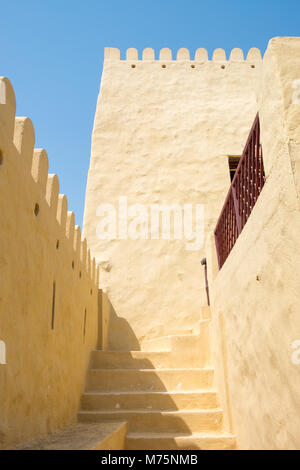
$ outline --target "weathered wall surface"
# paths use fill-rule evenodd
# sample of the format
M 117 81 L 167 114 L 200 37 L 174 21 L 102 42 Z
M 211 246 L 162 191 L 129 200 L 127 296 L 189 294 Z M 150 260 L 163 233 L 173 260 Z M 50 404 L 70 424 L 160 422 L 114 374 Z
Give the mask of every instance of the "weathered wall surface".
M 299 281 L 300 251 L 300 217 L 297 193 L 298 189 L 297 162 L 299 157 L 300 127 L 300 103 L 295 101 L 294 81 L 300 77 L 300 38 L 278 38 L 271 40 L 264 58 L 258 96 L 263 152 L 267 180 L 249 219 L 226 262 L 215 278 L 215 253 L 207 251 L 212 304 L 212 336 L 214 340 L 213 350 L 217 372 L 218 387 L 222 394 L 222 405 L 227 411 L 227 426 L 235 431 L 240 449 L 300 449 L 300 366 L 299 361 L 300 351 L 293 349 L 293 342 L 300 339 L 300 304 Z
M 6 346 L 6 364 L 0 364 L 0 448 L 6 448 L 12 445 L 53 431 L 74 421 L 78 410 L 81 395 L 84 385 L 90 350 L 96 346 L 98 320 L 97 316 L 98 282 L 95 260 L 91 260 L 86 241 L 82 242 L 80 228 L 75 226 L 73 213 L 67 211 L 67 198 L 59 193 L 59 183 L 56 175 L 48 175 L 48 157 L 44 150 L 34 149 L 34 130 L 29 118 L 15 118 L 16 103 L 13 89 L 7 79 L 1 79 L 0 130 L 0 212 L 1 216 L 0 237 L 0 339 Z M 53 307 L 53 282 L 56 286 L 54 312 Z
M 113 346 L 128 348 L 127 325 L 129 321 L 133 336 L 140 342 L 145 338 L 181 332 L 192 328 L 199 319 L 200 308 L 206 301 L 203 285 L 203 268 L 200 263 L 204 251 L 185 251 L 186 240 L 99 240 L 95 231 L 100 218 L 95 213 L 100 203 L 118 204 L 119 196 L 127 196 L 129 204 L 203 204 L 205 208 L 205 234 L 214 228 L 229 185 L 228 155 L 241 155 L 246 138 L 257 110 L 257 105 L 254 91 L 261 63 L 259 50 L 251 49 L 245 62 L 241 49 L 233 50 L 228 61 L 222 49 L 216 50 L 212 61 L 208 61 L 207 52 L 200 48 L 196 53 L 195 60 L 191 61 L 187 49 L 178 50 L 177 60 L 172 60 L 170 49 L 162 49 L 159 60 L 155 60 L 152 49 L 143 50 L 143 60 L 138 60 L 136 49 L 127 50 L 127 60 L 120 60 L 120 51 L 107 48 L 93 132 L 91 161 L 88 178 L 83 230 L 93 254 L 102 266 L 101 286 L 106 290 L 118 318 L 122 318 L 117 329 L 124 328 L 125 343 Z

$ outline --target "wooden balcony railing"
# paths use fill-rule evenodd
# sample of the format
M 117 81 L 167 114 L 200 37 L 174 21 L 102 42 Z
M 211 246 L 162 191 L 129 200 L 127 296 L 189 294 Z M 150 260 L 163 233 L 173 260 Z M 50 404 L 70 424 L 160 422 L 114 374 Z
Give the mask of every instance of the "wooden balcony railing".
M 219 266 L 220 270 L 222 267 L 247 221 L 265 182 L 265 177 L 262 154 L 262 148 L 260 142 L 260 131 L 259 116 L 257 114 L 245 146 L 243 153 L 236 171 L 214 232 Z

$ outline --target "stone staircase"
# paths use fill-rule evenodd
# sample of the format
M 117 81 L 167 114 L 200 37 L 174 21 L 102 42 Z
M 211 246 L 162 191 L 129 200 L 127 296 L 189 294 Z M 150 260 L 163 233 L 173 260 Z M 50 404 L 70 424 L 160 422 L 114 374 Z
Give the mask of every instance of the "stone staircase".
M 209 334 L 208 330 L 209 318 L 199 322 L 199 330 L 194 334 L 179 335 L 160 338 L 145 343 L 143 351 L 93 351 L 87 379 L 86 391 L 83 395 L 81 409 L 78 415 L 78 421 L 84 423 L 113 421 L 120 422 L 127 421 L 129 430 L 126 440 L 126 449 L 138 450 L 201 449 L 235 449 L 235 437 L 223 431 L 223 413 L 219 406 L 218 396 L 213 387 L 214 370 L 209 365 L 210 356 L 209 349 Z

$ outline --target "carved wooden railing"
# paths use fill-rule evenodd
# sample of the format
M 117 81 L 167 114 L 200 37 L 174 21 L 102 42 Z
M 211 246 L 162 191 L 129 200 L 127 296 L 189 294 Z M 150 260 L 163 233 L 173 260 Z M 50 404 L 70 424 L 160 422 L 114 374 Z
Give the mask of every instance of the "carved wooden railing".
M 221 269 L 242 230 L 245 225 L 265 182 L 265 177 L 262 154 L 262 148 L 260 142 L 260 131 L 259 116 L 257 114 L 248 138 L 241 158 L 233 179 L 214 233 L 218 258 L 219 268 Z

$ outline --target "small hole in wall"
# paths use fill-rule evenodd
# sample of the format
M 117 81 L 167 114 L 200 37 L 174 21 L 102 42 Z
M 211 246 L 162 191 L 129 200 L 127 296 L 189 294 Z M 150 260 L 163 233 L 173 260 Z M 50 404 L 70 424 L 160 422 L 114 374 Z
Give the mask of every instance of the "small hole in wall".
M 93 290 L 91 288 L 90 292 L 91 296 L 93 294 Z
M 166 65 L 164 64 L 163 63 L 162 68 L 166 68 Z
M 223 65 L 222 64 L 221 69 L 225 69 L 225 65 Z
M 193 65 L 192 63 L 191 68 L 193 68 L 194 70 L 195 66 L 194 63 Z
M 251 68 L 255 68 L 255 65 L 251 65 Z
M 36 217 L 39 213 L 39 204 L 36 203 L 34 209 L 34 213 Z
M 59 247 L 59 240 L 57 240 L 56 244 L 56 248 L 58 251 Z
M 0 165 L 4 164 L 3 163 L 3 154 L 1 150 L 0 151 Z
M 82 276 L 82 274 L 80 270 L 79 272 L 79 278 L 83 277 Z
M 137 65 L 133 64 L 132 63 L 131 68 L 136 68 L 136 66 Z
M 73 271 L 75 267 L 75 264 L 73 260 L 72 262 L 72 267 Z

